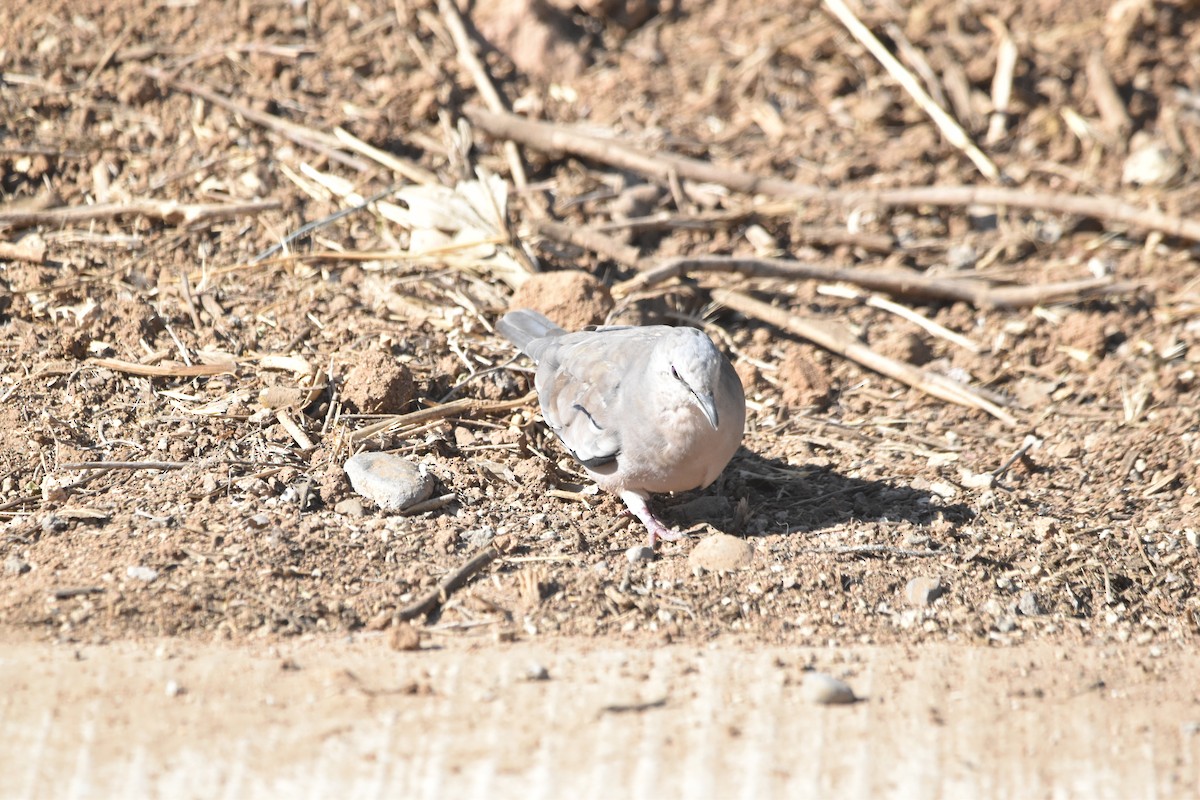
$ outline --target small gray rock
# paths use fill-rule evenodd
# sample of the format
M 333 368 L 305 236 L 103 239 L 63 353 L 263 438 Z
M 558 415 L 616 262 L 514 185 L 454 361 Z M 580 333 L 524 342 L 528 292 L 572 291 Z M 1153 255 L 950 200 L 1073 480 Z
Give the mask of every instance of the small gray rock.
M 700 541 L 689 555 L 689 566 L 694 572 L 699 569 L 715 572 L 731 572 L 750 565 L 753 556 L 754 548 L 748 541 L 727 534 L 717 533 Z
M 908 581 L 905 590 L 905 597 L 912 606 L 929 606 L 945 592 L 939 577 L 933 576 L 919 576 Z
M 129 566 L 126 571 L 127 576 L 132 579 L 139 580 L 149 583 L 157 579 L 159 573 L 155 569 L 143 566 Z
M 1039 616 L 1045 613 L 1036 594 L 1032 591 L 1025 591 L 1019 597 L 1017 609 L 1021 615 L 1029 617 Z
M 21 575 L 31 570 L 30 564 L 14 554 L 9 556 L 4 563 L 4 573 L 11 576 Z
M 350 497 L 342 500 L 335 504 L 334 511 L 339 514 L 357 517 L 365 515 L 365 510 L 360 499 L 355 497 Z
M 644 545 L 631 547 L 626 551 L 626 558 L 631 563 L 635 563 L 639 561 L 648 561 L 654 559 L 655 554 L 653 549 Z
M 537 662 L 532 662 L 527 668 L 525 672 L 525 679 L 529 681 L 547 681 L 551 678 L 548 668 L 544 665 Z
M 411 462 L 392 454 L 377 452 L 364 452 L 351 457 L 345 464 L 344 468 L 352 486 L 357 493 L 373 501 L 384 511 L 401 511 L 430 497 L 433 489 L 432 479 Z
M 810 702 L 823 705 L 851 704 L 859 700 L 851 687 L 846 683 L 827 674 L 816 672 L 809 672 L 805 674 L 802 687 L 805 698 Z

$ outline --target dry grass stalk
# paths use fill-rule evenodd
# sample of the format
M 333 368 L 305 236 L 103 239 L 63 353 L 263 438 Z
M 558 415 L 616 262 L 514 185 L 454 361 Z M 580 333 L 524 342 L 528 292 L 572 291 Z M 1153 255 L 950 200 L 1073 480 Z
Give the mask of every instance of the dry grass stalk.
M 806 339 L 834 353 L 927 394 L 952 403 L 985 411 L 1010 426 L 1018 426 L 1017 419 L 973 388 L 942 375 L 918 369 L 909 364 L 887 357 L 872 350 L 843 328 L 832 323 L 805 318 L 750 297 L 743 293 L 726 289 L 718 289 L 713 292 L 713 301 Z
M 997 287 L 978 279 L 946 279 L 908 271 L 839 267 L 777 259 L 706 256 L 669 259 L 653 269 L 614 286 L 614 296 L 621 296 L 693 272 L 735 273 L 748 277 L 767 277 L 849 283 L 874 291 L 881 291 L 896 296 L 945 301 L 960 301 L 984 308 L 1021 308 L 1055 302 L 1067 302 L 1101 294 L 1113 294 L 1132 290 L 1135 286 L 1116 282 L 1111 276 L 1031 286 Z
M 347 147 L 376 162 L 395 173 L 411 181 L 422 184 L 435 184 L 439 182 L 437 176 L 414 162 L 379 149 L 367 143 L 340 127 L 336 127 L 333 134 Z
M 492 402 L 471 398 L 464 398 L 433 407 L 400 415 L 390 416 L 356 431 L 350 437 L 351 444 L 358 444 L 376 435 L 394 432 L 407 427 L 453 417 L 473 416 L 505 412 L 528 404 L 536 400 L 536 392 L 531 392 L 520 398 L 508 401 Z
M 91 358 L 84 362 L 88 365 L 105 368 L 120 372 L 147 377 L 175 377 L 186 378 L 236 373 L 237 365 L 233 362 L 221 362 L 209 364 L 144 364 L 112 358 Z
M 1122 144 L 1132 129 L 1133 122 L 1120 95 L 1105 61 L 1103 50 L 1097 49 L 1092 51 L 1086 63 L 1086 72 L 1089 91 L 1100 115 L 1102 127 L 1111 139 Z
M 1007 132 L 1008 116 L 1008 109 L 1011 98 L 1014 73 L 1019 53 L 1016 44 L 1008 30 L 1000 20 L 992 19 L 990 25 L 999 38 L 996 69 L 993 78 L 991 96 L 993 109 L 985 139 L 987 145 L 995 145 L 1003 140 Z
M 147 76 L 169 87 L 198 97 L 232 112 L 249 121 L 276 132 L 295 143 L 360 172 L 366 172 L 372 168 L 369 163 L 357 157 L 348 155 L 340 150 L 342 144 L 335 136 L 238 103 L 204 86 L 178 78 L 166 71 L 145 65 L 142 70 Z
M 824 5 L 847 29 L 880 63 L 932 120 L 950 144 L 963 152 L 975 165 L 984 176 L 993 181 L 999 180 L 1000 173 L 994 162 L 977 147 L 958 123 L 930 97 L 915 76 L 903 66 L 854 14 L 842 0 L 824 0 Z
M 509 108 L 496 89 L 485 66 L 476 53 L 460 12 L 454 0 L 438 0 L 438 9 L 454 42 L 460 64 L 466 69 L 476 87 L 489 109 L 496 112 L 506 112 Z M 509 140 L 505 145 L 505 152 L 514 184 L 518 190 L 523 190 L 529 185 L 520 152 L 515 142 Z
M 869 295 L 845 286 L 822 285 L 816 290 L 821 294 L 859 301 L 867 305 L 899 316 L 917 325 L 930 334 L 946 340 L 973 353 L 979 354 L 983 348 L 975 342 L 960 334 L 943 326 L 914 310 L 877 295 Z
M 74 206 L 37 210 L 0 212 L 0 228 L 21 228 L 43 225 L 59 227 L 82 222 L 88 222 L 134 216 L 141 216 L 159 220 L 172 225 L 190 224 L 255 214 L 280 208 L 282 204 L 277 200 L 269 200 L 222 204 L 185 204 L 173 201 L 137 200 L 130 202 Z
M 509 138 L 549 153 L 566 153 L 668 181 L 673 177 L 716 184 L 744 193 L 813 201 L 819 200 L 850 205 L 967 207 L 973 205 L 1019 208 L 1071 214 L 1163 233 L 1200 243 L 1200 221 L 1138 207 L 1108 195 L 1084 196 L 1001 187 L 964 185 L 832 190 L 825 187 L 719 167 L 704 161 L 666 153 L 652 154 L 615 141 L 602 139 L 549 123 L 532 121 L 510 113 L 496 113 L 470 105 L 463 111 L 477 127 L 498 138 Z

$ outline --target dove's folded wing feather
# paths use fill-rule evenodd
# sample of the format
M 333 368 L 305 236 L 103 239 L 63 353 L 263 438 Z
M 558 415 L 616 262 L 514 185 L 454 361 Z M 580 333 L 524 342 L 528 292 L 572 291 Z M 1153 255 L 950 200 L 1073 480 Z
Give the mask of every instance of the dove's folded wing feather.
M 542 352 L 536 381 L 544 415 L 548 424 L 577 459 L 591 469 L 602 471 L 604 466 L 614 461 L 621 450 L 623 425 L 628 422 L 626 410 L 621 407 L 622 397 L 636 396 L 639 382 L 644 373 L 632 365 L 643 363 L 659 337 L 645 328 L 613 328 L 554 337 L 552 344 Z

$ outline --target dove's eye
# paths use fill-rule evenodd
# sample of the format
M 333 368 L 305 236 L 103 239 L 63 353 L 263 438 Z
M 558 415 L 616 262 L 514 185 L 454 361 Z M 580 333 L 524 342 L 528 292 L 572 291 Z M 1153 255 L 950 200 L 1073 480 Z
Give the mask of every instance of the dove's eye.
M 671 370 L 671 374 L 676 380 L 681 380 L 680 376 L 675 366 L 672 365 Z

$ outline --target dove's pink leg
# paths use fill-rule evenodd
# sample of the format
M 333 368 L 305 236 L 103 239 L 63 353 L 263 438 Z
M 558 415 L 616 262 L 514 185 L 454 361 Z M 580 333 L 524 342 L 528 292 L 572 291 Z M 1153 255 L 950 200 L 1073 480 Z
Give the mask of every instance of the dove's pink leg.
M 667 526 L 653 514 L 647 503 L 647 495 L 631 490 L 625 490 L 619 495 L 633 514 L 642 521 L 649 533 L 649 547 L 653 549 L 658 540 L 673 541 L 680 539 L 683 534 L 677 530 Z

